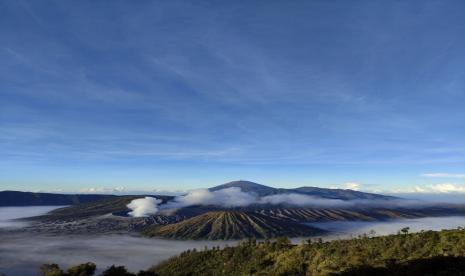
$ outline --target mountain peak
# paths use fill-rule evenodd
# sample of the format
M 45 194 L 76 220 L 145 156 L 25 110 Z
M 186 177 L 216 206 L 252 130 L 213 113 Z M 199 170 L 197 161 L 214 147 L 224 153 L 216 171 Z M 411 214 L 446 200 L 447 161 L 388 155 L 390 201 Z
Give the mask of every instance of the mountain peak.
M 277 189 L 264 185 L 249 181 L 243 180 L 236 180 L 238 181 L 233 181 L 220 185 L 213 187 L 208 190 L 212 191 L 216 191 L 224 189 L 233 187 L 237 187 L 239 188 L 244 192 L 252 192 L 257 194 L 261 196 L 267 195 L 275 193 Z
M 308 195 L 322 198 L 339 199 L 343 200 L 364 199 L 394 199 L 394 197 L 351 190 L 343 189 L 333 189 L 314 187 L 287 188 L 275 188 L 253 182 L 245 180 L 237 180 L 213 187 L 208 190 L 215 191 L 233 187 L 239 187 L 243 192 L 254 193 L 260 197 L 271 195 L 287 193 L 295 193 Z

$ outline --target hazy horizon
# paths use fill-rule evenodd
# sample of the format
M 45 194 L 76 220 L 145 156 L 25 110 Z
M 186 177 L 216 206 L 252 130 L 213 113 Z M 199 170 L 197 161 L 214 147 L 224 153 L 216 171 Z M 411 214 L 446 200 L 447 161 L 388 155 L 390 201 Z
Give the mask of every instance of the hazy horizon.
M 393 196 L 400 199 L 413 200 L 419 203 L 423 202 L 427 203 L 444 204 L 465 204 L 465 193 L 459 192 L 442 191 L 442 192 L 423 191 L 409 192 L 399 191 L 397 192 L 361 190 L 357 186 L 349 187 L 335 187 L 333 186 L 328 189 L 346 189 L 356 191 Z M 211 188 L 217 186 L 218 184 L 205 187 L 199 187 L 194 189 L 178 190 L 163 190 L 159 189 L 143 190 L 128 190 L 120 188 L 116 189 L 104 188 L 100 189 L 84 190 L 73 191 L 57 190 L 48 191 L 40 190 L 11 190 L 14 191 L 27 192 L 44 193 L 67 194 L 91 194 L 114 195 L 120 196 L 129 195 L 154 195 L 152 196 L 158 195 L 179 196 L 188 194 L 194 191 Z M 411 206 L 413 202 L 403 202 Z M 289 189 L 298 188 L 303 186 L 297 187 L 286 187 Z M 297 199 L 287 199 L 286 202 L 292 201 Z M 218 185 L 234 182 L 234 180 L 226 183 L 221 183 Z M 311 199 L 311 201 L 317 201 L 320 199 Z M 283 187 L 269 186 L 275 188 L 281 188 Z M 10 191 L 8 190 L 0 190 L 0 192 L 5 191 Z M 238 180 L 242 182 L 247 180 Z M 231 200 L 235 200 L 233 196 Z M 262 183 L 256 183 L 263 185 Z M 352 183 L 354 186 L 356 183 Z M 230 199 L 224 199 L 227 201 Z

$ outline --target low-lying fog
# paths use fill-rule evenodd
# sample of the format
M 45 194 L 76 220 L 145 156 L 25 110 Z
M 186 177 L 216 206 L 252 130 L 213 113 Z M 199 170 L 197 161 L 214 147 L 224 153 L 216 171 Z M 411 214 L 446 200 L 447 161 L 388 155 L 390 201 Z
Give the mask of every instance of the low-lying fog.
M 65 268 L 74 265 L 91 261 L 97 264 L 99 272 L 112 264 L 123 265 L 134 272 L 144 269 L 191 248 L 201 249 L 205 246 L 223 245 L 227 242 L 191 241 L 174 241 L 117 235 L 85 236 L 54 236 L 18 234 L 5 234 L 0 237 L 0 271 L 8 275 L 36 275 L 41 264 L 46 263 L 56 263 Z M 234 241 L 227 244 L 233 245 Z
M 439 231 L 445 229 L 455 229 L 459 227 L 465 227 L 465 216 L 450 216 L 448 217 L 430 217 L 414 219 L 401 219 L 385 221 L 375 221 L 371 222 L 363 221 L 338 221 L 330 222 L 308 223 L 309 225 L 332 232 L 330 235 L 324 237 L 324 239 L 351 238 L 363 234 L 369 234 L 371 230 L 376 231 L 369 236 L 377 236 L 395 234 L 401 229 L 405 227 L 410 227 L 409 232 L 418 232 L 422 230 L 430 230 Z
M 57 207 L 33 207 L 5 208 L 1 207 L 0 212 L 0 228 L 8 227 L 10 231 L 0 231 L 0 274 L 13 275 L 37 275 L 39 266 L 44 263 L 57 263 L 64 268 L 89 261 L 96 263 L 100 272 L 112 264 L 123 265 L 133 272 L 143 269 L 147 269 L 151 266 L 188 249 L 195 248 L 201 249 L 207 246 L 222 246 L 226 244 L 235 245 L 233 241 L 224 242 L 198 241 L 177 241 L 158 239 L 153 239 L 124 235 L 63 236 L 52 236 L 23 233 L 16 231 L 11 231 L 11 226 L 18 227 L 24 225 L 10 220 L 20 217 L 26 217 L 43 213 Z M 311 223 L 310 225 L 335 232 L 324 239 L 346 238 L 374 230 L 379 235 L 396 233 L 400 229 L 408 226 L 413 231 L 450 229 L 465 225 L 465 217 L 457 216 L 455 217 L 443 217 L 385 221 L 387 222 L 339 222 Z
M 32 207 L 0 207 L 0 229 L 5 228 L 13 228 L 26 226 L 28 222 L 22 221 L 18 221 L 14 219 L 37 216 L 58 208 L 62 207 L 64 206 L 34 206 Z
M 130 270 L 134 272 L 145 269 L 170 257 L 192 248 L 202 249 L 206 246 L 222 246 L 226 244 L 235 245 L 235 241 L 220 241 L 216 242 L 210 241 L 176 241 L 121 235 L 63 236 L 40 235 L 27 233 L 15 232 L 13 227 L 20 227 L 27 224 L 23 222 L 14 221 L 14 219 L 39 215 L 47 212 L 58 207 L 38 207 L 0 207 L 0 274 L 25 276 L 36 275 L 41 264 L 48 263 L 56 263 L 64 268 L 89 261 L 96 263 L 100 271 L 113 264 L 126 266 Z

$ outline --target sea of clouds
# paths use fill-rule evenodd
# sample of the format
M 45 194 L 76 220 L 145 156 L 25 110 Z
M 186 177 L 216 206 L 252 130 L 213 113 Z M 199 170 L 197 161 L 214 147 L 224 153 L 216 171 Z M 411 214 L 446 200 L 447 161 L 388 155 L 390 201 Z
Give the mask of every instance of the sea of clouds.
M 142 217 L 156 214 L 163 211 L 179 209 L 185 207 L 198 205 L 205 206 L 215 206 L 228 208 L 237 207 L 244 207 L 252 205 L 283 205 L 299 207 L 332 208 L 365 207 L 407 207 L 411 208 L 420 207 L 433 204 L 428 202 L 410 199 L 372 200 L 361 199 L 353 200 L 330 199 L 295 193 L 289 193 L 270 195 L 260 197 L 254 193 L 246 192 L 242 191 L 239 187 L 231 187 L 215 191 L 211 191 L 207 189 L 199 189 L 193 190 L 184 195 L 177 196 L 172 200 L 164 204 L 159 200 L 153 197 L 147 197 L 133 200 L 127 206 L 131 211 L 129 215 L 135 217 Z

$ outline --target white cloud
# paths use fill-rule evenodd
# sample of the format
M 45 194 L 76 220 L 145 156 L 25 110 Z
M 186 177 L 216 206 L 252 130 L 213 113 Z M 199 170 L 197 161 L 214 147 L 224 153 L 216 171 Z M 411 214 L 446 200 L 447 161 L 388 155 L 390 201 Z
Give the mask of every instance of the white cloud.
M 201 189 L 193 190 L 183 196 L 177 196 L 173 201 L 168 203 L 165 207 L 166 209 L 175 208 L 180 208 L 188 206 L 197 205 L 215 205 L 225 207 L 236 207 L 247 206 L 257 201 L 256 196 L 250 193 L 242 192 L 240 188 L 236 187 L 233 187 L 211 192 L 207 189 Z
M 427 173 L 420 175 L 424 177 L 439 178 L 464 178 L 465 180 L 465 174 L 460 174 L 442 173 Z
M 198 205 L 211 205 L 223 207 L 243 207 L 256 204 L 286 205 L 304 207 L 349 207 L 355 205 L 371 205 L 386 204 L 384 200 L 379 201 L 375 200 L 346 200 L 322 198 L 303 194 L 293 193 L 271 195 L 260 197 L 253 193 L 243 192 L 239 187 L 233 187 L 211 192 L 207 189 L 200 189 L 191 191 L 185 195 L 176 197 L 175 199 L 159 207 L 162 209 L 167 210 L 177 209 L 189 206 Z M 392 201 L 390 204 L 398 204 Z M 351 188 L 355 188 L 353 184 Z
M 118 193 L 122 193 L 126 191 L 126 188 L 124 187 L 116 187 L 112 188 L 100 187 L 90 187 L 88 188 L 83 188 L 79 190 L 79 193 L 83 193 L 88 194 L 86 193 L 93 194 L 105 194 Z
M 149 215 L 152 215 L 157 213 L 159 209 L 158 206 L 162 201 L 162 200 L 154 198 L 155 197 L 144 197 L 146 198 L 141 198 L 132 200 L 128 205 L 127 203 L 127 207 L 132 210 L 132 211 L 128 213 L 130 216 L 135 217 L 145 217 Z
M 213 205 L 223 207 L 243 207 L 255 204 L 267 204 L 278 205 L 283 204 L 297 206 L 316 206 L 323 207 L 338 206 L 338 207 L 351 205 L 353 202 L 335 199 L 327 199 L 301 194 L 292 193 L 286 194 L 268 195 L 270 196 L 258 197 L 257 194 L 244 192 L 239 187 L 232 187 L 212 192 L 207 189 L 199 189 L 191 191 L 185 195 L 176 197 L 173 201 L 161 206 L 162 209 L 167 210 L 181 208 L 196 205 Z
M 419 186 L 415 186 L 414 188 L 414 192 L 421 193 L 426 193 L 427 191 L 428 190 Z
M 464 193 L 465 191 L 465 185 L 461 185 L 453 183 L 443 183 L 439 184 L 431 185 L 430 188 L 433 192 L 444 193 Z
M 104 188 L 86 187 L 88 188 L 83 188 L 79 190 L 79 193 L 102 193 L 104 192 Z
M 211 205 L 215 206 L 228 208 L 235 207 L 244 207 L 256 204 L 287 205 L 291 206 L 333 208 L 331 207 L 344 208 L 354 206 L 382 206 L 386 207 L 387 203 L 391 206 L 416 206 L 419 202 L 404 200 L 392 200 L 388 201 L 382 200 L 346 200 L 322 198 L 303 194 L 292 193 L 271 195 L 260 197 L 254 193 L 243 192 L 239 187 L 232 187 L 216 191 L 211 191 L 207 189 L 199 189 L 190 191 L 186 195 L 178 196 L 165 204 L 159 204 L 163 201 L 151 197 L 147 197 L 130 201 L 132 202 L 126 206 L 132 210 L 129 215 L 136 217 L 152 215 L 160 212 L 170 212 L 174 210 L 190 206 L 198 205 L 207 206 Z M 430 193 L 434 190 L 440 192 L 461 191 L 465 192 L 465 187 L 459 188 L 446 183 L 431 186 L 427 189 L 422 187 L 415 187 L 415 193 Z
M 176 196 L 178 196 L 183 195 L 188 193 L 188 191 L 187 190 L 171 189 L 154 189 L 150 191 L 148 191 L 148 193 L 152 193 L 158 195 Z
M 345 188 L 347 189 L 356 190 L 356 191 L 360 190 L 361 186 L 361 184 L 353 182 L 349 182 L 345 183 Z
M 288 194 L 281 194 L 265 196 L 259 199 L 257 203 L 262 204 L 268 204 L 277 205 L 284 204 L 296 206 L 314 206 L 325 207 L 336 206 L 341 207 L 342 205 L 346 206 L 352 203 L 346 201 L 335 199 L 325 199 L 307 195 L 291 193 Z
M 393 193 L 409 193 L 430 194 L 442 194 L 446 193 L 450 194 L 455 193 L 465 193 L 465 184 L 449 183 L 439 183 L 437 184 L 420 186 L 416 186 L 412 188 L 393 191 Z

